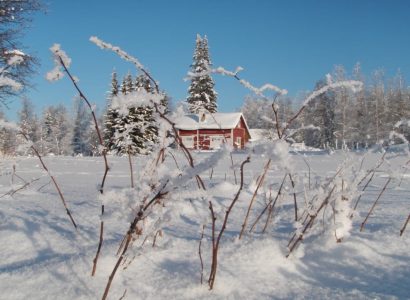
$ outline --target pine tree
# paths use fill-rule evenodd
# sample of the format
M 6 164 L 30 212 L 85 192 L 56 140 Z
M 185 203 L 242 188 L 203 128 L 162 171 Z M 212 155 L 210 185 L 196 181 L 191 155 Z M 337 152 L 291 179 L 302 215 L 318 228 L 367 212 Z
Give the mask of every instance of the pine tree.
M 57 106 L 51 106 L 45 109 L 43 116 L 42 129 L 42 150 L 43 154 L 68 155 L 72 153 L 71 147 L 70 126 L 71 126 L 68 120 L 66 108 L 62 104 Z
M 153 116 L 154 112 L 154 108 L 144 105 L 139 106 L 137 105 L 128 109 L 128 114 L 124 116 L 120 115 L 116 118 L 114 127 L 115 131 L 114 145 L 113 148 L 119 154 L 146 154 L 150 152 L 153 146 L 153 144 L 157 142 L 158 129 Z M 129 73 L 124 79 L 121 88 L 122 94 L 129 94 L 135 91 L 137 92 L 143 90 L 149 93 L 153 93 L 153 88 L 151 85 L 151 81 L 146 76 L 141 75 L 136 78 L 135 83 L 132 82 L 132 78 Z
M 113 150 L 114 144 L 113 140 L 115 131 L 114 124 L 115 126 L 115 121 L 118 117 L 118 110 L 111 108 L 112 103 L 112 99 L 119 94 L 119 85 L 117 79 L 117 75 L 114 71 L 112 74 L 111 89 L 108 96 L 107 103 L 107 107 L 106 112 L 104 118 L 104 144 L 107 150 L 109 151 Z
M 0 127 L 0 155 L 14 155 L 17 146 L 16 144 L 15 131 L 11 129 L 3 127 Z M 7 120 L 2 110 L 0 110 L 0 120 L 2 120 L 7 121 Z
M 191 66 L 191 70 L 194 75 L 191 80 L 190 86 L 188 90 L 189 94 L 187 100 L 189 107 L 189 111 L 192 113 L 199 113 L 202 109 L 213 113 L 217 112 L 217 94 L 214 89 L 214 82 L 212 78 L 209 74 L 202 74 L 207 72 L 211 63 L 208 46 L 208 41 L 205 35 L 203 40 L 198 33 L 196 41 L 196 45 L 193 57 L 193 63 Z
M 73 127 L 73 131 L 71 144 L 73 153 L 75 155 L 81 155 L 88 156 L 92 154 L 92 150 L 89 142 L 92 127 L 91 126 L 91 117 L 86 108 L 83 101 L 79 100 L 76 104 L 76 114 Z
M 39 130 L 38 121 L 34 109 L 33 105 L 28 98 L 24 97 L 22 100 L 22 107 L 20 111 L 18 111 L 18 118 L 19 116 L 18 124 L 20 129 L 29 139 L 29 140 L 35 144 L 39 141 Z M 19 139 L 19 143 L 22 143 L 26 140 L 20 136 Z

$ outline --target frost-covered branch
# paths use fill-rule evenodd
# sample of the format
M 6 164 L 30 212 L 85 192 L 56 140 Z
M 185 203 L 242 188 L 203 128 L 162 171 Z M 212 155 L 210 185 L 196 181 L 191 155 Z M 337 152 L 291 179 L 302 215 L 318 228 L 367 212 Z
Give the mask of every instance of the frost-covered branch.
M 272 84 L 268 83 L 265 84 L 260 87 L 259 88 L 255 86 L 248 81 L 240 78 L 238 75 L 239 72 L 243 70 L 243 68 L 241 67 L 237 67 L 235 71 L 229 71 L 222 67 L 217 67 L 219 68 L 213 69 L 210 71 L 213 73 L 219 74 L 223 75 L 230 76 L 236 79 L 246 88 L 250 90 L 257 95 L 266 98 L 264 94 L 265 91 L 270 91 L 274 92 L 279 95 L 285 95 L 289 92 L 285 89 L 282 89 Z
M 330 80 L 330 76 L 327 76 L 328 80 L 326 85 L 319 89 L 311 93 L 304 101 L 302 105 L 298 111 L 297 110 L 296 114 L 287 121 L 286 125 L 283 129 L 282 134 L 283 135 L 289 127 L 301 114 L 313 99 L 325 93 L 329 90 L 343 87 L 351 89 L 354 93 L 358 91 L 362 88 L 363 84 L 361 81 L 350 80 L 334 82 L 334 83 Z
M 132 56 L 123 50 L 119 47 L 103 41 L 97 37 L 93 36 L 89 38 L 91 42 L 92 42 L 102 49 L 113 51 L 123 59 L 132 63 L 136 66 L 136 68 L 142 72 L 152 81 L 155 86 L 157 93 L 159 93 L 159 88 L 158 84 L 151 76 L 146 69 L 140 62 L 138 59 Z

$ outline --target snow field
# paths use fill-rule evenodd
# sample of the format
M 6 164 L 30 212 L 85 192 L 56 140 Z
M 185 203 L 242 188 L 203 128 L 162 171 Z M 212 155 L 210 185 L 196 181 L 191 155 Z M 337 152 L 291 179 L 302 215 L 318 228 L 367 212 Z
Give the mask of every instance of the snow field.
M 308 163 L 311 169 L 310 179 L 311 185 L 333 176 L 346 156 L 352 161 L 361 161 L 364 154 L 336 152 L 334 154 L 291 155 L 296 186 L 293 190 L 289 181 L 285 183 L 284 196 L 278 199 L 272 220 L 265 234 L 261 233 L 267 215 L 264 215 L 252 234 L 247 232 L 240 241 L 238 236 L 252 195 L 256 187 L 255 180 L 262 172 L 268 158 L 257 157 L 244 167 L 244 189 L 229 218 L 227 228 L 221 242 L 214 290 L 209 291 L 206 282 L 209 275 L 211 259 L 211 227 L 208 200 L 212 200 L 217 215 L 216 226 L 219 233 L 226 207 L 230 204 L 238 188 L 228 159 L 222 159 L 213 171 L 207 170 L 201 175 L 209 189 L 203 194 L 197 192 L 195 181 L 187 182 L 173 192 L 163 205 L 151 213 L 144 224 L 144 234 L 134 241 L 125 263 L 116 274 L 108 299 L 119 299 L 125 292 L 125 299 L 385 299 L 410 299 L 409 229 L 400 237 L 399 232 L 410 210 L 408 177 L 404 176 L 399 188 L 397 177 L 381 197 L 363 232 L 359 231 L 360 225 L 392 170 L 399 171 L 407 157 L 398 156 L 389 160 L 389 165 L 382 166 L 362 197 L 349 234 L 337 244 L 332 231 L 319 223 L 287 259 L 288 250 L 286 246 L 296 226 L 293 220 L 293 191 L 297 192 L 299 213 L 302 213 L 304 201 L 302 183 L 308 181 Z M 98 188 L 104 168 L 102 158 L 47 157 L 46 162 L 51 172 L 57 179 L 79 228 L 76 232 L 69 221 L 56 192 L 35 158 L 2 159 L 0 178 L 0 299 L 100 299 L 109 275 L 116 261 L 115 254 L 132 217 L 132 197 L 138 194 L 129 189 L 130 182 L 127 158 L 109 157 L 110 168 L 104 198 L 106 209 L 104 242 L 95 277 L 90 276 L 92 264 L 98 242 L 101 203 Z M 248 221 L 248 228 L 266 204 L 265 195 L 276 193 L 285 173 L 274 160 L 265 181 L 259 192 Z M 39 179 L 11 196 L 5 194 L 20 187 L 22 183 L 16 176 L 11 183 L 13 163 L 16 167 L 16 174 L 26 180 Z M 363 171 L 375 165 L 381 157 L 381 153 L 368 153 L 363 162 Z M 204 285 L 200 284 L 201 270 L 198 248 L 203 223 L 206 225 L 201 248 L 204 266 Z M 137 176 L 147 162 L 145 158 L 134 158 L 134 169 Z M 214 153 L 193 153 L 196 164 L 210 158 Z M 247 157 L 243 154 L 237 153 L 232 155 L 236 166 Z M 152 247 L 154 236 L 159 228 L 163 236 L 157 236 L 156 246 Z M 175 165 L 171 160 L 167 162 L 168 169 L 175 169 Z M 177 156 L 178 164 L 183 167 L 183 158 Z M 235 167 L 237 179 L 240 171 Z

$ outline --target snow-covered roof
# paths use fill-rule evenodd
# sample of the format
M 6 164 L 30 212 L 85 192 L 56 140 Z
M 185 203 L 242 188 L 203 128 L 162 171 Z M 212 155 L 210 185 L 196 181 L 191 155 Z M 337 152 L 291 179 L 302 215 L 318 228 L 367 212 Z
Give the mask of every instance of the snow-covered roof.
M 241 117 L 243 117 L 242 113 L 212 113 L 214 114 L 206 113 L 201 113 L 199 114 L 189 114 L 182 117 L 177 120 L 176 124 L 176 128 L 184 130 L 210 129 L 232 129 L 236 127 L 239 122 Z M 246 127 L 246 121 L 244 119 Z

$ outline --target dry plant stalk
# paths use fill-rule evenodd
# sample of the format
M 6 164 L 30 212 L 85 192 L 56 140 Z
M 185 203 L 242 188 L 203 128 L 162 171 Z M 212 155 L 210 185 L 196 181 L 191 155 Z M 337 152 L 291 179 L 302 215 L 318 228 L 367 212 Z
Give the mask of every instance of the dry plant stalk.
M 244 177 L 243 170 L 245 164 L 250 162 L 250 157 L 248 156 L 245 161 L 243 161 L 240 167 L 240 186 L 237 193 L 234 198 L 230 205 L 226 211 L 223 223 L 219 233 L 215 240 L 215 224 L 216 218 L 213 209 L 211 200 L 209 203 L 209 208 L 211 212 L 212 222 L 212 261 L 210 275 L 208 280 L 209 288 L 212 291 L 214 284 L 216 275 L 218 259 L 218 254 L 220 241 L 226 228 L 230 212 L 239 198 L 240 195 L 243 188 L 244 182 Z
M 201 266 L 201 274 L 200 278 L 201 286 L 203 283 L 203 271 L 204 267 L 202 255 L 202 250 L 201 252 L 203 237 L 204 237 L 205 225 L 203 225 L 199 244 L 198 248 L 198 252 Z
M 254 228 L 266 211 L 269 209 L 269 214 L 271 214 L 279 197 L 281 194 L 282 189 L 287 176 L 287 174 L 285 174 L 282 181 L 277 194 L 274 200 L 271 199 L 262 211 L 254 222 L 249 232 L 253 231 Z M 265 225 L 265 227 L 264 230 L 266 227 Z
M 152 247 L 155 247 L 156 245 L 156 241 L 158 236 L 162 237 L 163 236 L 162 231 L 160 228 L 159 230 L 157 230 L 154 236 L 153 240 Z
M 124 244 L 120 255 L 110 275 L 103 294 L 102 299 L 103 300 L 107 299 L 108 294 L 113 280 L 118 269 L 124 259 L 129 247 L 132 240 L 132 237 L 136 229 L 139 222 L 145 218 L 145 212 L 152 206 L 156 204 L 168 194 L 168 192 L 164 190 L 167 184 L 165 184 L 155 195 L 145 206 L 142 206 L 136 215 L 127 232 Z
M 264 227 L 262 231 L 262 233 L 265 233 L 266 230 L 270 221 L 273 211 L 274 205 L 276 202 L 275 203 L 268 205 L 269 209 L 269 210 Z M 270 190 L 269 199 L 270 202 L 272 199 L 272 190 Z
M 328 203 L 328 202 L 336 187 L 336 185 L 333 186 L 333 187 L 317 210 L 316 211 L 314 215 L 307 215 L 303 223 L 304 227 L 302 231 L 297 238 L 293 243 L 289 242 L 289 253 L 285 256 L 288 257 L 296 247 L 302 240 L 304 235 L 308 230 L 308 229 L 312 228 L 314 222 L 316 218 L 320 212 Z M 291 240 L 292 241 L 296 235 L 293 236 Z M 308 217 L 310 217 L 309 221 Z
M 39 180 L 41 178 L 37 178 L 33 179 L 29 182 L 25 182 L 22 186 L 16 189 L 12 189 L 8 192 L 0 196 L 0 198 L 2 198 L 8 195 L 11 197 L 13 197 L 13 195 L 29 186 L 30 185 L 34 182 Z
M 85 102 L 89 109 L 91 113 L 98 138 L 99 143 L 102 149 L 101 154 L 103 156 L 105 169 L 99 191 L 103 194 L 105 182 L 109 169 L 108 162 L 106 154 L 106 151 L 101 133 L 99 129 L 97 118 L 91 104 L 86 97 L 77 84 L 76 80 L 73 77 L 66 66 L 61 56 L 58 56 L 61 65 L 79 94 L 80 98 Z M 99 256 L 103 241 L 103 237 L 104 223 L 103 219 L 104 209 L 104 203 L 101 206 L 101 211 L 100 232 L 100 236 L 96 254 L 93 260 L 93 266 L 91 275 L 94 276 L 95 274 Z
M 408 223 L 409 223 L 410 219 L 410 214 L 409 214 L 406 221 L 400 231 L 400 236 L 402 236 L 406 228 Z
M 129 164 L 130 172 L 131 188 L 134 188 L 134 178 L 133 173 L 132 160 L 130 152 L 130 148 L 127 152 L 128 156 L 128 160 Z
M 258 178 L 257 183 L 258 181 L 257 186 L 254 192 L 249 205 L 248 208 L 242 227 L 239 237 L 239 239 L 241 239 L 247 224 L 248 219 L 250 214 L 251 209 L 255 200 L 260 187 L 263 185 L 266 175 L 271 163 L 271 159 L 269 159 L 265 166 L 263 171 L 261 175 Z
M 384 163 L 384 160 L 387 152 L 385 152 L 381 158 L 380 162 L 373 168 L 369 170 L 366 174 L 360 181 L 358 184 L 358 186 L 371 174 L 370 178 L 368 180 L 362 189 L 362 193 L 366 190 L 369 185 L 372 181 L 378 168 Z M 360 194 L 354 206 L 353 211 L 355 211 L 361 199 L 362 194 Z M 353 218 L 353 212 L 350 216 L 350 218 Z
M 386 182 L 383 188 L 379 194 L 376 200 L 373 204 L 367 215 L 365 219 L 362 223 L 360 229 L 361 233 L 364 229 L 364 227 L 369 217 L 370 216 L 379 200 L 385 191 L 387 187 L 391 180 L 391 177 L 389 177 L 389 178 Z
M 295 183 L 292 177 L 291 173 L 288 173 L 289 179 L 290 179 L 293 190 L 294 206 L 294 211 L 295 219 L 295 223 L 298 219 L 298 209 L 296 195 L 294 188 L 295 190 Z
M 39 160 L 43 169 L 45 170 L 53 183 L 65 208 L 66 212 L 70 219 L 75 229 L 77 229 L 77 225 L 66 203 L 65 199 L 57 182 L 53 175 L 51 175 L 40 154 L 36 148 L 32 145 L 30 147 Z M 31 142 L 27 136 L 23 131 L 18 132 L 22 135 L 27 142 Z

